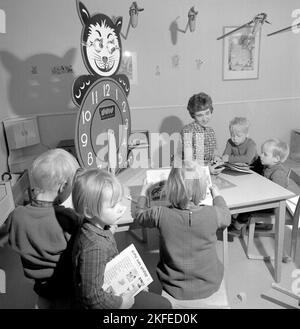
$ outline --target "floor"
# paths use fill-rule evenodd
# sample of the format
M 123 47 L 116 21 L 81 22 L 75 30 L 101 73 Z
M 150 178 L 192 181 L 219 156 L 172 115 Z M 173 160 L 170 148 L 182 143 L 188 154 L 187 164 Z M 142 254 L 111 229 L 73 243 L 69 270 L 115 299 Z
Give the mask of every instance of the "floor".
M 296 300 L 277 291 L 271 288 L 271 284 L 274 283 L 272 262 L 268 262 L 257 260 L 248 260 L 245 254 L 243 239 L 235 238 L 229 244 L 228 294 L 230 305 L 232 309 L 268 309 L 299 308 Z M 6 293 L 0 293 L 0 309 L 32 309 L 36 300 L 36 296 L 32 288 L 32 281 L 24 277 L 20 260 L 17 254 L 11 250 L 7 244 L 0 248 L 0 269 L 4 270 L 6 277 Z M 161 287 L 156 275 L 155 270 L 159 255 L 156 246 L 157 237 L 156 233 L 150 233 L 151 238 L 150 243 L 151 250 L 149 250 L 146 244 L 141 242 L 129 232 L 121 232 L 116 234 L 116 239 L 120 250 L 132 243 L 134 243 L 149 270 L 154 280 L 149 286 L 150 290 L 157 293 L 161 293 Z M 282 278 L 280 286 L 291 291 L 293 286 L 300 293 L 300 271 L 294 269 L 300 269 L 300 242 L 299 244 L 295 262 L 282 263 Z M 255 243 L 258 253 L 268 253 L 271 255 L 274 251 L 274 239 L 270 237 L 264 237 L 260 236 L 255 238 Z M 289 227 L 286 227 L 285 242 L 285 250 L 288 251 L 288 245 L 291 231 Z M 222 254 L 222 242 L 218 241 L 217 248 L 220 258 Z

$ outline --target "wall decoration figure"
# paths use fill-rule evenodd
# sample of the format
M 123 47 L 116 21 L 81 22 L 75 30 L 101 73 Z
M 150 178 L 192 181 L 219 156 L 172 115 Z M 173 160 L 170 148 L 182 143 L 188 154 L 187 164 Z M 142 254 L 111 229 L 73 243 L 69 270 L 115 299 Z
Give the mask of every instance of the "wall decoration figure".
M 139 8 L 136 2 L 133 2 L 130 7 L 129 10 L 129 14 L 130 18 L 128 23 L 127 30 L 125 35 L 121 32 L 122 37 L 126 40 L 128 36 L 130 28 L 130 25 L 132 28 L 136 28 L 138 23 L 138 16 L 139 12 L 143 11 L 144 10 L 143 8 Z
M 187 24 L 185 28 L 185 30 L 179 29 L 177 30 L 183 33 L 186 33 L 188 28 L 190 29 L 190 32 L 194 32 L 196 27 L 196 17 L 198 13 L 199 12 L 195 10 L 194 6 L 190 8 L 188 12 L 188 19 Z
M 197 70 L 200 70 L 202 65 L 204 62 L 204 61 L 200 59 L 196 59 L 195 62 L 196 60 L 196 66 Z
M 172 57 L 172 68 L 179 68 L 179 65 L 180 59 L 179 55 L 175 55 L 173 56 Z
M 118 74 L 119 69 L 122 58 L 122 48 L 120 35 L 122 24 L 122 17 L 117 17 L 113 22 L 107 15 L 100 13 L 91 15 L 83 3 L 77 0 L 77 10 L 83 27 L 81 37 L 81 51 L 84 63 L 90 74 L 80 76 L 73 82 L 73 101 L 80 108 L 77 118 L 75 133 L 75 144 L 78 160 L 82 167 L 91 168 L 109 168 L 116 173 L 127 166 L 127 142 L 131 127 L 130 124 L 130 109 L 127 99 L 130 89 L 130 85 L 128 77 L 124 74 Z M 111 152 L 111 140 L 116 140 L 117 161 L 108 157 Z M 114 139 L 111 138 L 111 131 L 114 131 Z M 113 164 L 117 168 L 112 168 Z
M 156 76 L 160 76 L 160 68 L 158 64 L 155 69 L 155 74 Z
M 31 69 L 31 73 L 34 74 L 38 74 L 37 66 L 32 66 Z

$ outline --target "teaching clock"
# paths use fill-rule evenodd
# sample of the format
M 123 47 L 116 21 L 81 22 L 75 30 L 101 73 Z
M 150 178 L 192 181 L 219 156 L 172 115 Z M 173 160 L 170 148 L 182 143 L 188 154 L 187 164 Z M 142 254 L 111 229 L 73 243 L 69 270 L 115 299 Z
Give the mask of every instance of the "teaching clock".
M 122 168 L 126 168 L 128 163 L 127 153 L 128 149 L 128 139 L 131 130 L 130 111 L 127 99 L 130 91 L 130 85 L 128 77 L 124 74 L 118 72 L 122 58 L 121 34 L 122 16 L 113 20 L 103 13 L 90 14 L 87 8 L 81 1 L 77 1 L 77 9 L 83 27 L 81 37 L 81 51 L 85 66 L 90 73 L 77 77 L 73 84 L 72 91 L 73 102 L 79 107 L 75 131 L 75 142 L 77 157 L 81 166 L 85 168 L 106 168 L 116 173 Z
M 77 118 L 75 133 L 75 143 L 78 159 L 82 167 L 89 168 L 107 168 L 111 163 L 115 163 L 116 172 L 127 166 L 128 139 L 131 127 L 130 126 L 131 122 L 129 106 L 125 92 L 119 83 L 113 79 L 108 77 L 99 79 L 92 84 L 83 99 L 80 108 Z M 111 149 L 116 150 L 115 154 L 112 154 Z

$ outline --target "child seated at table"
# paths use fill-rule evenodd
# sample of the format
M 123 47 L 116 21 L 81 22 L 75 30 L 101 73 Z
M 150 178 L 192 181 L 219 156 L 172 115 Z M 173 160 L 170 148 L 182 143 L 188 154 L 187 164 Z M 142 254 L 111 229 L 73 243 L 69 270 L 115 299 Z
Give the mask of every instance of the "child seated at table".
M 75 285 L 76 307 L 86 309 L 116 309 L 143 308 L 148 309 L 171 308 L 171 305 L 167 299 L 159 295 L 146 291 L 141 291 L 134 298 L 131 291 L 120 296 L 113 293 L 102 288 L 104 281 L 104 275 L 106 264 L 119 254 L 116 242 L 110 227 L 116 224 L 126 210 L 126 206 L 122 205 L 123 193 L 123 187 L 117 178 L 110 173 L 106 171 L 98 169 L 87 169 L 78 172 L 75 179 L 72 194 L 72 199 L 75 211 L 84 217 L 84 221 L 77 234 L 75 240 L 72 254 Z
M 231 137 L 227 142 L 222 158 L 223 162 L 236 163 L 245 163 L 251 165 L 258 157 L 256 143 L 249 137 L 249 121 L 244 117 L 235 117 L 229 124 L 229 129 Z
M 147 191 L 150 186 L 145 180 L 136 208 L 135 222 L 142 226 L 154 228 L 158 228 L 160 235 L 160 260 L 157 267 L 157 273 L 163 288 L 163 295 L 171 301 L 173 308 L 200 307 L 217 300 L 218 292 L 222 282 L 224 268 L 216 253 L 217 229 L 227 227 L 230 223 L 230 213 L 225 201 L 215 185 L 211 187 L 213 206 L 199 205 L 201 201 L 205 199 L 207 190 L 207 176 L 200 174 L 204 171 L 199 170 L 199 165 L 195 162 L 184 160 L 181 169 L 173 166 L 165 186 L 166 201 L 171 205 L 166 205 L 147 207 Z
M 287 143 L 276 139 L 269 139 L 262 144 L 260 157 L 262 163 L 264 167 L 263 171 L 263 175 L 275 183 L 280 185 L 285 188 L 289 187 L 288 186 L 288 171 L 284 168 L 283 163 L 287 158 L 289 154 L 289 147 Z M 239 236 L 242 232 L 242 228 L 247 224 L 251 215 L 259 216 L 259 214 L 269 214 L 270 216 L 274 213 L 274 209 L 251 213 L 247 213 L 239 214 L 236 219 L 233 219 L 232 224 L 229 226 L 228 231 L 231 235 L 235 236 Z M 268 225 L 267 229 L 272 229 L 272 227 Z
M 76 171 L 79 167 L 77 160 L 68 152 L 62 149 L 52 149 L 38 156 L 33 163 L 30 170 L 33 193 L 33 198 L 31 203 L 25 206 L 18 206 L 11 214 L 9 218 L 9 242 L 11 247 L 20 254 L 25 276 L 35 281 L 34 290 L 39 297 L 35 308 L 64 308 L 71 307 L 71 301 L 73 292 L 71 255 L 69 246 L 71 236 L 81 224 L 81 218 L 77 216 L 73 210 L 59 205 L 57 201 L 63 202 L 71 194 L 72 181 Z

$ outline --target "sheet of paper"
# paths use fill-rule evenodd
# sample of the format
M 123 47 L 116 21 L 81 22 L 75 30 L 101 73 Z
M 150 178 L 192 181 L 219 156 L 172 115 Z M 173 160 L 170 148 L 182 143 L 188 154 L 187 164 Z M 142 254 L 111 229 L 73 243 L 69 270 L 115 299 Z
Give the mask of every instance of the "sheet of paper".
M 170 172 L 171 170 L 171 168 L 160 168 L 158 169 L 151 169 L 147 170 L 146 175 L 147 183 L 153 184 L 162 181 L 167 180 Z

